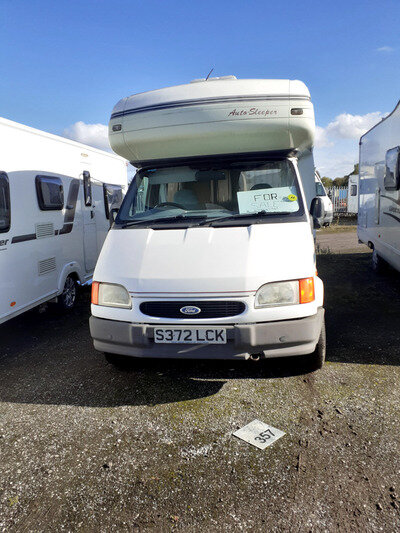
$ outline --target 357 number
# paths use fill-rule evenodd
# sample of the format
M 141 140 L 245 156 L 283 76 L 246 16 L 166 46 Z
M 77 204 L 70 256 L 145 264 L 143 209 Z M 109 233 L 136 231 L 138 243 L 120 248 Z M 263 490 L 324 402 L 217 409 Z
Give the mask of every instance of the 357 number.
M 275 434 L 270 430 L 272 429 L 267 429 L 259 434 L 259 435 L 255 437 L 255 440 L 257 440 L 261 442 L 262 443 L 266 443 L 270 438 L 275 436 Z

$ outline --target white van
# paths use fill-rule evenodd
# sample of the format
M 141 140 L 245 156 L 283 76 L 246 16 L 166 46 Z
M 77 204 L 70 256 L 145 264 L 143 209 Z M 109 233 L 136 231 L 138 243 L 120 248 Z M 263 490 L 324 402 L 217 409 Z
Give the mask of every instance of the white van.
M 94 273 L 90 326 L 95 348 L 106 353 L 107 361 L 119 363 L 121 356 L 135 357 L 256 359 L 309 354 L 314 366 L 321 367 L 325 356 L 325 336 L 322 282 L 316 273 L 312 212 L 321 222 L 323 215 L 321 201 L 315 197 L 314 166 L 312 152 L 315 125 L 313 108 L 308 90 L 302 82 L 286 80 L 240 80 L 229 78 L 211 79 L 136 95 L 121 100 L 114 109 L 109 126 L 109 138 L 114 151 L 128 159 L 139 169 L 131 184 L 114 224 L 107 237 Z
M 358 239 L 367 245 L 373 250 L 372 259 L 372 265 L 375 270 L 379 270 L 384 267 L 386 262 L 396 269 L 400 271 L 400 101 L 392 112 L 360 138 L 359 183 Z
M 64 308 L 71 308 L 75 301 L 77 283 L 84 284 L 91 281 L 96 261 L 109 227 L 110 209 L 121 205 L 123 191 L 127 188 L 127 172 L 126 161 L 120 157 L 79 143 L 0 118 L 0 323 L 45 302 L 54 299 Z
M 315 171 L 315 176 L 316 196 L 320 198 L 322 202 L 324 209 L 324 217 L 322 223 L 323 226 L 329 226 L 333 221 L 333 205 L 331 200 L 326 192 L 325 188 L 322 182 L 318 171 Z

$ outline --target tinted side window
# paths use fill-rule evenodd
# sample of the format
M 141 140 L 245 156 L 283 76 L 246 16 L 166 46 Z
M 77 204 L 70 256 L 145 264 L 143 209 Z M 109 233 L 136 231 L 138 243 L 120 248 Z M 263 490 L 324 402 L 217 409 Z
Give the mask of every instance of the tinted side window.
M 350 187 L 350 195 L 352 196 L 356 196 L 357 194 L 357 185 L 353 184 Z
M 385 169 L 384 186 L 386 190 L 398 190 L 399 186 L 399 146 L 391 149 L 386 152 Z
M 11 221 L 11 214 L 10 197 L 9 182 L 7 174 L 1 171 L 0 176 L 0 232 L 5 232 L 9 230 Z
M 84 197 L 85 205 L 87 206 L 91 206 L 92 204 L 92 188 L 90 174 L 88 171 L 84 171 L 83 174 L 84 193 Z
M 105 184 L 103 186 L 104 197 L 105 213 L 107 219 L 109 219 L 111 209 L 115 208 L 119 208 L 122 202 L 122 191 L 121 187 L 113 185 Z
M 41 210 L 59 210 L 63 209 L 64 201 L 64 195 L 62 182 L 60 178 L 51 176 L 44 176 L 38 175 L 35 179 L 38 203 Z

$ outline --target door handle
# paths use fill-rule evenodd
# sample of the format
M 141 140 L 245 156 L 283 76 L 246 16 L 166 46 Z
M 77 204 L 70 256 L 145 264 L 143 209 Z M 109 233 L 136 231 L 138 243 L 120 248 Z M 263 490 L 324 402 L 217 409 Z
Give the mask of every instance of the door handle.
M 93 219 L 95 215 L 94 211 L 92 209 L 90 213 L 91 213 L 91 219 Z

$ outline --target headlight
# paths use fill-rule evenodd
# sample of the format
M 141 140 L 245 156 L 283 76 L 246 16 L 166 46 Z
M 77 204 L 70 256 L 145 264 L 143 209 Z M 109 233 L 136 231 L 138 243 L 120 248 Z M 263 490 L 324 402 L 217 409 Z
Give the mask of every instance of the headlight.
M 299 281 L 287 281 L 283 282 L 269 283 L 264 285 L 257 291 L 255 299 L 255 308 L 299 304 Z
M 131 308 L 131 298 L 127 290 L 122 285 L 98 282 L 92 282 L 92 303 L 96 305 L 123 308 Z
M 315 300 L 314 281 L 314 277 L 291 281 L 275 282 L 266 284 L 260 287 L 255 296 L 255 308 L 281 306 L 298 304 L 309 303 Z

